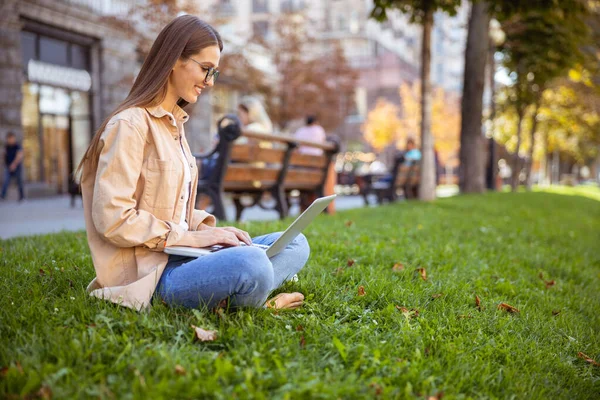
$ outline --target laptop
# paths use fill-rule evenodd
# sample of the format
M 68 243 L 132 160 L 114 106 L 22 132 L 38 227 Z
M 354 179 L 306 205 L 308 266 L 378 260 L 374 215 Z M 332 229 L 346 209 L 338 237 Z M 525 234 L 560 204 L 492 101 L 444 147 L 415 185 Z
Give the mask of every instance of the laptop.
M 298 216 L 286 230 L 274 243 L 269 246 L 258 244 L 254 244 L 251 246 L 260 248 L 266 251 L 268 257 L 270 258 L 276 255 L 280 252 L 291 242 L 335 199 L 336 195 L 332 195 L 316 199 L 300 216 Z M 164 252 L 171 255 L 177 255 L 191 257 L 199 257 L 232 247 L 216 245 L 204 248 L 197 248 L 182 246 L 175 246 L 165 247 Z M 247 246 L 242 243 L 241 246 Z

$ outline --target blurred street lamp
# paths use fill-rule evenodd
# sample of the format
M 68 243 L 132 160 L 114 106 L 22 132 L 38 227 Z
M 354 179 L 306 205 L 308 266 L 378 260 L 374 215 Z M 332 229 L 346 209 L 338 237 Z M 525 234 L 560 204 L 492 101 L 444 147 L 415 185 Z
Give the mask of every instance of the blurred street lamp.
M 495 75 L 496 71 L 495 54 L 497 47 L 504 43 L 506 37 L 505 33 L 501 28 L 500 23 L 495 19 L 491 19 L 489 26 L 490 48 L 489 52 L 490 90 L 490 102 L 489 129 L 490 135 L 488 144 L 489 148 L 489 153 L 486 177 L 486 185 L 489 190 L 494 190 L 497 174 L 497 165 L 496 145 L 493 134 L 494 130 L 495 108 Z

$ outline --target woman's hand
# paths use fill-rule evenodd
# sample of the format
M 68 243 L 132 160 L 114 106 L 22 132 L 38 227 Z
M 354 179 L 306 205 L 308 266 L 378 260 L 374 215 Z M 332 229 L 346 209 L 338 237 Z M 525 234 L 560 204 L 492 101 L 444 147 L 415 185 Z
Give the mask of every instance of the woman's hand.
M 248 245 L 252 244 L 251 238 L 247 232 L 234 227 L 229 227 L 219 228 L 201 224 L 198 231 L 186 231 L 183 237 L 175 245 L 201 248 L 202 247 L 208 247 L 214 245 L 237 246 L 242 242 Z

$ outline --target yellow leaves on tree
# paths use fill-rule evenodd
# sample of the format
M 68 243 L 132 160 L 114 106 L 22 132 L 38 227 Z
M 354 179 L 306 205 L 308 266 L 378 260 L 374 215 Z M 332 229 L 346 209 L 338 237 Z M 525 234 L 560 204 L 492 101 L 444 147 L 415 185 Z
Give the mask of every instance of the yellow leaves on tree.
M 396 140 L 399 131 L 401 127 L 401 123 L 398 117 L 398 107 L 395 105 L 383 99 L 379 99 L 375 107 L 368 114 L 366 123 L 362 126 L 365 140 L 378 152 L 382 150 Z
M 412 137 L 420 142 L 421 107 L 420 82 L 412 84 L 402 84 L 399 89 L 399 93 L 402 105 L 399 107 L 383 99 L 379 99 L 375 107 L 369 112 L 366 123 L 362 127 L 365 140 L 373 147 L 375 151 L 380 151 L 394 143 L 398 149 L 404 149 L 407 137 Z M 446 162 L 457 155 L 459 147 L 460 121 L 460 111 L 458 98 L 447 93 L 441 88 L 435 88 L 433 92 L 432 115 L 432 132 L 436 149 L 442 163 Z

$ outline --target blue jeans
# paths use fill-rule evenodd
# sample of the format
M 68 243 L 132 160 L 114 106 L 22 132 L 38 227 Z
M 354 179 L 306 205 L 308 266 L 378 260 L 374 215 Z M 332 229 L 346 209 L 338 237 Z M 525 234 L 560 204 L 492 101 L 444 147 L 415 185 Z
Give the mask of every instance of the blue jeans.
M 170 306 L 179 305 L 190 308 L 197 308 L 202 305 L 212 309 L 225 299 L 229 299 L 229 307 L 259 307 L 263 306 L 270 292 L 299 272 L 308 260 L 310 251 L 308 243 L 304 235 L 300 234 L 282 251 L 270 259 L 262 249 L 248 246 L 230 248 L 197 258 L 171 255 L 154 293 Z M 279 232 L 253 238 L 253 243 L 268 245 L 272 243 L 283 233 Z
M 19 200 L 22 200 L 24 197 L 22 177 L 22 163 L 12 173 L 7 165 L 5 168 L 4 177 L 4 181 L 1 193 L 1 197 L 3 200 L 6 196 L 7 190 L 9 186 L 10 182 L 12 178 L 16 178 L 19 191 Z

